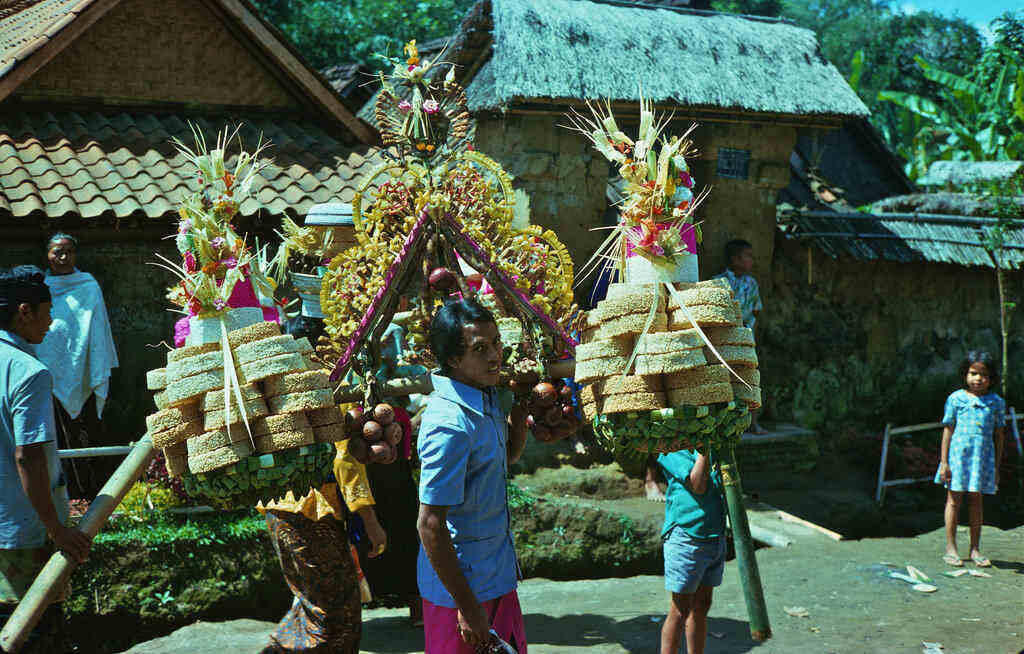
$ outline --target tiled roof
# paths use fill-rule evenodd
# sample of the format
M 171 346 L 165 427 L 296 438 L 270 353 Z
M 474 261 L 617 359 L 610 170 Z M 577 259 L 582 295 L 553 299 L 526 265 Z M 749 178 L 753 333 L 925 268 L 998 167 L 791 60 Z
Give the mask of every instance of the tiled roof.
M 0 7 L 0 78 L 18 62 L 25 59 L 67 25 L 94 0 L 16 0 Z
M 120 218 L 138 211 L 155 218 L 173 211 L 183 194 L 198 188 L 190 167 L 169 142 L 173 136 L 190 145 L 193 139 L 188 122 L 198 125 L 210 144 L 226 125 L 244 124 L 240 133 L 244 147 L 254 149 L 260 136 L 273 143 L 267 154 L 274 162 L 254 184 L 253 195 L 240 206 L 243 216 L 262 210 L 275 214 L 290 212 L 301 216 L 314 203 L 351 201 L 357 185 L 381 155 L 365 146 L 353 151 L 312 122 L 264 116 L 211 118 L 146 113 L 50 112 L 21 112 L 0 114 L 0 209 L 20 218 L 38 210 L 53 218 L 71 213 L 90 218 L 109 212 Z

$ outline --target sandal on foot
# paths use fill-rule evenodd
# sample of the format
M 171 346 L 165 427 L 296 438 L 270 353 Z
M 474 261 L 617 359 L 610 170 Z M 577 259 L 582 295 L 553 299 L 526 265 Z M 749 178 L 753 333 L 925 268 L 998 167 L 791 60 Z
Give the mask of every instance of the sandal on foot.
M 941 559 L 947 564 L 954 567 L 963 567 L 963 562 L 959 556 L 952 554 L 946 553 Z
M 978 555 L 970 558 L 977 567 L 991 567 L 991 562 L 988 558 Z

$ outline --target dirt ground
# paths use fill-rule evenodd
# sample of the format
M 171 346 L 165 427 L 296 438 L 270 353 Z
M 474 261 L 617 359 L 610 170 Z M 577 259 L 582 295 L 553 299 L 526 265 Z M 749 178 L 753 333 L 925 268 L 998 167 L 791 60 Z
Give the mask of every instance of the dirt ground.
M 764 643 L 751 642 L 735 561 L 728 562 L 723 585 L 716 590 L 710 621 L 708 654 L 801 654 L 920 653 L 924 642 L 942 643 L 944 654 L 1018 654 L 1024 647 L 1024 526 L 1007 532 L 986 526 L 982 539 L 983 549 L 993 561 L 990 578 L 966 576 L 951 578 L 941 574 L 948 569 L 940 560 L 944 538 L 940 529 L 915 537 L 835 542 L 826 540 L 798 542 L 789 547 L 759 549 L 757 554 L 774 637 Z M 585 652 L 598 654 L 654 652 L 667 603 L 660 576 L 561 582 L 532 578 L 521 585 L 520 594 L 526 617 L 530 653 Z M 202 622 L 128 651 L 133 654 L 257 652 L 273 625 L 249 620 L 215 624 Z M 372 654 L 422 652 L 422 632 L 409 626 L 405 610 L 378 609 L 364 612 L 362 651 Z M 938 591 L 928 594 L 913 591 L 909 584 L 889 577 L 889 571 L 911 564 L 931 576 Z M 792 617 L 785 608 L 806 608 L 807 617 Z

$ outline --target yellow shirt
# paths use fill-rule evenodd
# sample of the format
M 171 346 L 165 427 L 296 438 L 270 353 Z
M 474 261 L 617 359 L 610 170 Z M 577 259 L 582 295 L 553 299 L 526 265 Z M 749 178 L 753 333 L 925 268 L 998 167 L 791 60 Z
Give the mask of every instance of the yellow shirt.
M 337 483 L 328 483 L 317 489 L 311 489 L 309 493 L 297 500 L 290 490 L 281 500 L 269 502 L 265 507 L 261 501 L 255 508 L 262 514 L 269 510 L 291 513 L 298 513 L 311 520 L 318 521 L 326 517 L 332 517 L 339 520 L 343 518 L 344 512 L 338 500 L 338 492 L 339 488 L 349 511 L 354 512 L 366 507 L 373 506 L 375 502 L 367 478 L 365 466 L 354 459 L 348 452 L 348 441 L 340 441 L 335 443 L 337 451 L 333 466 L 333 470 Z

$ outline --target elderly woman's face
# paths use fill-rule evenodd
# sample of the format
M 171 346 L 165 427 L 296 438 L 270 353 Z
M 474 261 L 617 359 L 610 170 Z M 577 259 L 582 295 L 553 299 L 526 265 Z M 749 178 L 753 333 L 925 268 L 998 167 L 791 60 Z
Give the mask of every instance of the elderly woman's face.
M 50 244 L 47 254 L 47 257 L 50 270 L 55 274 L 59 275 L 72 273 L 76 264 L 76 254 L 74 244 L 69 240 L 65 239 L 61 239 Z

